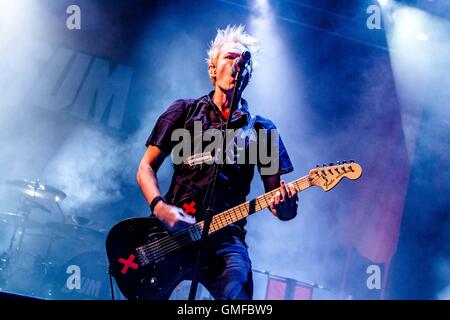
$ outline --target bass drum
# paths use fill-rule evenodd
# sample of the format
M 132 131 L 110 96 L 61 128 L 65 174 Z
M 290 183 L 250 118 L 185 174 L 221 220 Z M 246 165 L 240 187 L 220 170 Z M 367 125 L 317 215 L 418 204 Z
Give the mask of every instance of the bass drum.
M 51 272 L 51 277 L 47 283 L 50 287 L 46 294 L 48 299 L 63 300 L 111 300 L 111 294 L 108 271 L 108 262 L 105 253 L 99 252 L 86 252 L 76 256 L 57 268 L 55 273 Z

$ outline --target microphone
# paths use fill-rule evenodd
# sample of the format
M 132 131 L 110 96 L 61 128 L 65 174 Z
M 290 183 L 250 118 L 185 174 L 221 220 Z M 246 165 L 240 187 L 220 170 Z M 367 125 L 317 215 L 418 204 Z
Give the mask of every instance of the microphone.
M 237 72 L 238 72 L 238 68 L 239 66 L 239 70 L 243 70 L 247 64 L 250 60 L 251 56 L 251 54 L 249 51 L 245 51 L 241 53 L 240 57 L 235 60 L 233 65 L 232 68 L 232 75 L 233 79 L 235 77 Z

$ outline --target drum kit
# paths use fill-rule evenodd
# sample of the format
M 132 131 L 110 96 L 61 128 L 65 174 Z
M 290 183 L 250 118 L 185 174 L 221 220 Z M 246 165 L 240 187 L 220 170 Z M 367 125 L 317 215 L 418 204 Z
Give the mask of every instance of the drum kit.
M 0 291 L 4 290 L 47 299 L 110 299 L 110 289 L 107 271 L 108 265 L 104 247 L 107 230 L 96 227 L 94 222 L 82 216 L 64 214 L 59 203 L 67 197 L 65 193 L 57 188 L 49 185 L 43 184 L 38 180 L 34 181 L 26 180 L 9 180 L 4 183 L 8 189 L 19 196 L 19 205 L 15 210 L 0 212 Z M 46 213 L 53 221 L 41 222 L 49 219 L 37 219 L 38 211 Z M 79 285 L 74 287 L 69 283 L 73 276 L 79 277 Z M 54 203 L 57 210 L 50 210 L 42 202 Z M 77 275 L 71 272 L 74 266 L 78 269 Z

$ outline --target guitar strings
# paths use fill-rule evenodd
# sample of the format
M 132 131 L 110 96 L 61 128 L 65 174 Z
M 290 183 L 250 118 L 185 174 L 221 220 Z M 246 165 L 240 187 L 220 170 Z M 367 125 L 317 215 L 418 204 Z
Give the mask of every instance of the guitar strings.
M 169 249 L 174 246 L 176 249 L 186 244 L 180 241 L 181 245 L 178 245 L 177 241 L 174 241 L 178 238 L 187 236 L 190 232 L 186 230 L 181 230 L 176 232 L 171 236 L 167 236 L 166 239 L 156 241 L 152 243 L 142 246 L 140 246 L 144 248 L 144 253 L 147 254 L 151 250 L 156 249 L 158 246 L 163 249 Z M 227 220 L 224 224 L 223 222 L 223 218 L 228 216 L 224 213 L 218 215 L 213 217 L 212 225 L 218 226 L 218 230 L 222 227 L 226 226 L 229 224 Z M 308 188 L 311 182 L 318 178 L 319 180 L 323 178 L 319 174 L 310 181 L 308 176 L 302 177 L 292 183 L 295 185 L 300 185 L 299 190 L 304 183 Z M 279 191 L 282 187 L 279 187 L 267 193 L 262 196 L 257 198 L 262 198 L 266 203 L 268 208 L 268 203 L 266 199 L 267 196 L 273 196 L 273 194 Z M 240 206 L 232 208 L 226 211 L 235 212 Z M 204 224 L 203 222 L 199 222 L 194 226 L 190 228 L 194 228 Z M 190 235 L 187 242 L 192 242 Z M 238 219 L 239 221 L 245 217 Z M 222 222 L 222 226 L 218 225 Z M 242 213 L 242 212 L 239 208 L 239 212 Z M 202 230 L 202 227 L 198 228 Z M 221 217 L 219 216 L 224 215 Z
M 167 243 L 167 245 L 176 244 L 175 240 L 181 236 L 185 236 L 190 231 L 184 230 L 180 230 L 171 236 L 167 236 L 167 238 L 162 240 L 156 241 L 146 245 L 142 246 L 147 252 L 157 247 L 164 247 Z M 226 217 L 228 212 L 234 212 L 234 213 L 238 212 L 242 215 L 242 210 L 237 208 L 241 205 L 237 207 L 231 208 L 220 214 L 213 217 L 212 226 L 220 228 L 229 224 L 227 223 L 223 224 L 224 217 Z M 269 192 L 262 196 L 263 197 L 268 207 L 268 203 L 265 197 L 273 195 L 270 194 L 277 192 L 279 188 L 278 188 Z M 190 228 L 194 228 L 198 226 L 203 225 L 203 221 L 202 221 Z M 235 220 L 237 221 L 245 218 L 245 216 Z M 203 227 L 198 228 L 201 230 Z M 219 225 L 222 224 L 222 226 Z M 262 209 L 262 208 L 257 211 Z
M 168 242 L 176 242 L 175 240 L 181 236 L 182 236 L 189 232 L 188 230 L 181 230 L 172 234 L 172 236 L 167 236 L 166 239 L 161 240 L 153 242 L 149 244 L 141 246 L 145 250 L 152 249 L 158 246 L 163 246 Z M 234 207 L 229 209 L 222 213 L 213 217 L 212 226 L 220 227 L 221 219 L 223 220 L 223 217 L 220 217 L 223 213 L 224 214 L 228 212 L 239 213 L 243 214 L 241 209 L 237 209 L 237 207 Z M 199 227 L 200 231 L 202 229 L 203 221 L 202 221 L 198 223 L 197 223 L 193 226 L 190 228 L 194 228 Z M 238 219 L 239 220 L 243 218 L 245 217 Z
M 149 263 L 156 261 L 168 253 L 178 249 L 188 244 L 193 242 L 190 236 L 189 231 L 185 230 L 180 230 L 182 231 L 178 231 L 176 236 L 169 237 L 169 236 L 161 241 L 156 241 L 152 243 L 142 246 L 144 247 L 144 251 L 146 258 L 148 252 L 159 247 L 158 254 L 153 257 L 149 259 Z M 309 180 L 301 181 L 304 178 L 300 178 L 300 179 L 293 183 L 299 185 L 299 186 L 311 184 Z M 278 192 L 279 188 L 273 190 L 269 193 L 273 193 Z M 185 239 L 181 238 L 182 236 L 189 236 L 189 237 Z M 180 238 L 181 241 L 175 241 L 175 238 Z M 318 178 L 316 177 L 311 180 L 313 181 Z M 200 225 L 203 221 L 197 224 L 195 225 Z M 268 192 L 267 194 L 266 194 L 261 197 L 267 196 Z M 322 179 L 319 175 L 318 179 Z
M 163 257 L 165 255 L 186 245 L 192 242 L 193 242 L 191 238 L 190 237 L 184 241 L 179 243 L 175 243 L 171 246 L 168 246 L 162 250 L 160 250 L 159 254 L 154 256 L 152 259 L 149 259 L 149 263 L 156 261 Z
M 174 241 L 174 237 L 168 237 L 162 241 L 156 241 L 153 243 L 143 246 L 146 247 L 144 251 L 147 257 L 147 253 L 152 250 L 159 246 L 160 248 L 160 254 L 154 256 L 152 260 L 157 260 L 166 254 L 174 250 L 178 249 L 187 244 L 193 242 L 190 236 L 186 239 L 179 239 L 183 241 Z M 296 183 L 300 185 L 305 184 L 309 184 L 309 181 L 296 181 Z M 178 234 L 177 237 L 182 236 L 187 236 L 189 231 L 183 230 L 183 234 Z M 268 193 L 273 193 L 277 192 L 279 188 L 275 189 Z M 317 178 L 316 176 L 313 180 Z
M 157 241 L 153 243 L 143 246 L 147 248 L 144 251 L 147 257 L 147 252 L 158 246 L 160 247 L 160 251 L 159 255 L 155 255 L 155 258 L 148 260 L 150 261 L 154 260 L 155 261 L 159 259 L 165 255 L 170 252 L 178 249 L 194 241 L 190 237 L 182 241 L 178 242 L 173 241 L 174 237 L 168 237 L 161 242 Z M 308 176 L 296 180 L 293 184 L 297 184 L 300 186 L 299 191 L 302 191 L 301 187 L 304 183 L 309 188 L 311 181 L 312 183 L 315 179 L 322 180 L 322 176 L 318 175 L 310 180 L 309 181 Z M 267 204 L 265 197 L 272 193 L 279 192 L 277 191 L 281 188 L 277 188 L 269 192 L 262 196 Z M 182 229 L 184 236 L 188 235 L 188 231 Z M 203 223 L 202 222 L 198 223 L 197 226 Z M 232 208 L 228 210 L 236 210 Z
M 151 249 L 152 245 L 155 244 L 154 248 L 155 247 L 158 246 L 162 247 L 161 246 L 165 245 L 165 243 L 170 242 L 174 242 L 176 239 L 189 233 L 189 229 L 198 227 L 198 229 L 202 230 L 203 221 L 196 223 L 195 225 L 191 227 L 186 230 L 185 229 L 178 231 L 174 233 L 170 236 L 166 236 L 166 238 L 162 240 L 158 240 L 149 244 L 143 245 L 144 250 Z M 212 225 L 215 226 L 219 227 L 218 217 L 221 215 L 218 215 L 213 217 Z M 236 211 L 236 208 L 230 208 L 223 213 L 229 211 L 231 212 Z
M 148 251 L 155 249 L 158 245 L 160 248 L 160 254 L 156 256 L 149 260 L 155 260 L 159 259 L 166 254 L 183 246 L 189 243 L 193 242 L 190 236 L 188 238 L 181 241 L 174 241 L 174 237 L 169 237 L 160 242 L 156 241 L 153 243 L 146 245 L 144 251 L 147 255 Z M 177 237 L 182 236 L 187 236 L 188 232 L 186 230 L 182 230 L 183 234 L 178 233 Z M 309 181 L 296 181 L 299 185 L 304 184 L 308 184 Z M 270 192 L 277 192 L 279 188 L 275 189 Z

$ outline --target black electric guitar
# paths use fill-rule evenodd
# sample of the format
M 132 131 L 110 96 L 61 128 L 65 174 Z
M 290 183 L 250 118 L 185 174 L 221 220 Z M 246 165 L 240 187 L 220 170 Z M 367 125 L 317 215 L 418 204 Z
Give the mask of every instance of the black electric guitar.
M 182 281 L 188 279 L 195 263 L 196 253 L 204 222 L 200 221 L 185 230 L 170 233 L 156 217 L 144 217 L 127 219 L 117 224 L 110 230 L 106 242 L 106 249 L 110 265 L 110 271 L 123 295 L 129 299 L 168 299 L 176 286 Z M 312 186 L 319 186 L 328 191 L 335 187 L 344 177 L 354 180 L 359 178 L 363 172 L 360 165 L 351 161 L 343 164 L 313 168 L 308 175 L 292 182 L 298 190 L 302 191 Z M 227 226 L 269 206 L 269 201 L 279 189 L 278 188 L 251 200 L 214 215 L 210 226 L 209 235 Z M 196 203 L 192 201 L 185 201 L 184 205 L 174 204 L 184 208 L 185 212 L 194 211 L 200 209 L 195 207 Z

